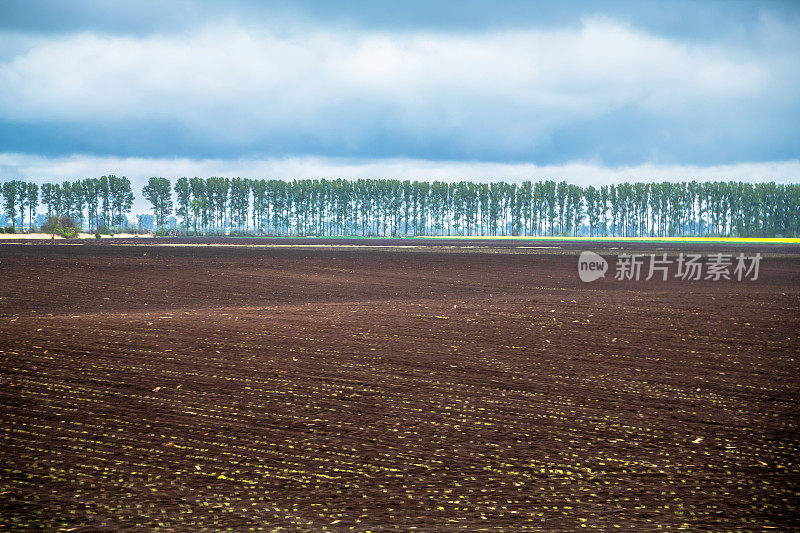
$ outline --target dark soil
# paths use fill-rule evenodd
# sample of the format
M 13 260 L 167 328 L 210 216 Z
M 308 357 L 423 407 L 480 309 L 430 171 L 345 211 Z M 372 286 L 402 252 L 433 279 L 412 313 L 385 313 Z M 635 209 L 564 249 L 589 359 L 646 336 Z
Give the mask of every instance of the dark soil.
M 200 530 L 216 529 L 490 531 L 609 529 L 617 526 L 631 531 L 800 529 L 800 381 L 800 255 L 765 256 L 758 281 L 615 281 L 612 276 L 588 285 L 577 280 L 577 255 L 560 250 L 391 249 L 121 245 L 0 244 L 0 530 Z

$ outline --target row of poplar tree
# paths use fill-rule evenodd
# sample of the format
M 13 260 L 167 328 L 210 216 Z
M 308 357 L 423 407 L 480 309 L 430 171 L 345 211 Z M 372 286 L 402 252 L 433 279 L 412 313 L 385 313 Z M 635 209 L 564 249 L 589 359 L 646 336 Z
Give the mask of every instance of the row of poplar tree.
M 756 184 L 738 182 L 624 183 L 615 185 L 582 187 L 561 181 L 475 183 L 470 181 L 455 182 L 370 179 L 350 180 L 264 180 L 184 177 L 177 180 L 174 189 L 166 178 L 151 178 L 142 193 L 152 205 L 157 224 L 162 226 L 174 207 L 184 233 L 245 233 L 285 235 L 349 235 L 372 236 L 439 235 L 555 235 L 652 236 L 697 235 L 777 236 L 800 235 L 800 185 Z
M 17 180 L 8 181 L 2 184 L 3 208 L 5 215 L 23 230 L 27 219 L 29 228 L 33 227 L 41 203 L 45 208 L 47 217 L 69 217 L 77 222 L 80 227 L 87 227 L 94 230 L 121 226 L 126 220 L 126 215 L 131 212 L 134 199 L 130 179 L 111 175 L 98 178 L 89 178 L 72 182 L 35 184 Z
M 157 226 L 164 227 L 173 211 L 180 219 L 174 231 L 186 234 L 315 235 L 319 236 L 500 235 L 681 236 L 800 236 L 800 184 L 725 182 L 631 183 L 582 187 L 564 182 L 538 181 L 482 183 L 370 179 L 348 180 L 276 180 L 233 178 L 179 178 L 174 185 L 167 179 L 153 177 L 143 189 L 143 196 L 151 203 Z M 132 207 L 133 196 L 128 178 L 105 176 L 80 181 L 40 185 L 16 181 L 3 184 L 5 214 L 13 219 L 27 209 L 32 222 L 40 193 L 48 215 L 69 215 L 92 229 L 119 224 Z

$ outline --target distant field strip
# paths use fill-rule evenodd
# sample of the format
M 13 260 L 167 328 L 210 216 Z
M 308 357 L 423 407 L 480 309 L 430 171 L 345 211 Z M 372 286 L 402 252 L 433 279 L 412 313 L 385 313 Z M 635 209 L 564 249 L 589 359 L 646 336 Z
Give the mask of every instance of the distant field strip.
M 511 240 L 534 241 L 550 241 L 623 242 L 636 242 L 655 243 L 659 242 L 678 243 L 767 243 L 800 244 L 800 238 L 760 238 L 756 237 L 748 238 L 720 237 L 601 237 L 571 236 L 567 237 L 557 236 L 418 236 L 413 239 L 478 240 Z

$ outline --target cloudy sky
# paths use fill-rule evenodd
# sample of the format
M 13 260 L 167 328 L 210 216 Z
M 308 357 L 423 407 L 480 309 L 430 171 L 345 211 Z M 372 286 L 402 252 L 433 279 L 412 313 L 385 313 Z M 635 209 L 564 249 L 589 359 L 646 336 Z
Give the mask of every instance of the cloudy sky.
M 359 177 L 510 179 L 559 177 L 580 184 L 599 184 L 628 179 L 731 179 L 800 182 L 800 2 L 651 2 L 415 1 L 279 1 L 267 2 L 6 0 L 0 4 L 0 179 L 63 180 L 113 173 L 131 177 L 137 193 L 148 176 Z

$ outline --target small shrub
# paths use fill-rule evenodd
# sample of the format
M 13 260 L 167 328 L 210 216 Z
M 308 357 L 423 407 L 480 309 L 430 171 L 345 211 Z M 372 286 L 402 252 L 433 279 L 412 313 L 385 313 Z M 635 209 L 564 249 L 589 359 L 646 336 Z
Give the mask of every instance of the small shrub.
M 46 222 L 42 226 L 42 231 L 47 233 L 54 234 L 60 234 L 63 228 L 62 222 L 62 218 L 68 218 L 66 217 L 49 216 Z
M 63 228 L 63 229 L 61 233 L 61 236 L 67 239 L 69 239 L 77 237 L 78 233 L 78 232 L 77 228 L 71 227 Z
M 5 228 L 1 227 L 0 228 L 0 234 L 6 233 L 5 232 Z
M 97 239 L 101 239 L 101 234 L 98 232 L 95 233 L 95 238 Z
M 173 236 L 176 234 L 175 230 L 164 227 L 159 227 L 154 233 L 155 238 L 156 237 Z
M 14 226 L 10 226 L 6 228 L 6 233 L 9 234 L 15 234 L 16 232 Z
M 78 223 L 72 218 L 68 216 L 54 217 L 56 216 L 50 216 L 45 224 L 42 225 L 41 230 L 52 235 L 59 235 L 66 238 L 72 238 L 78 235 L 79 229 Z

